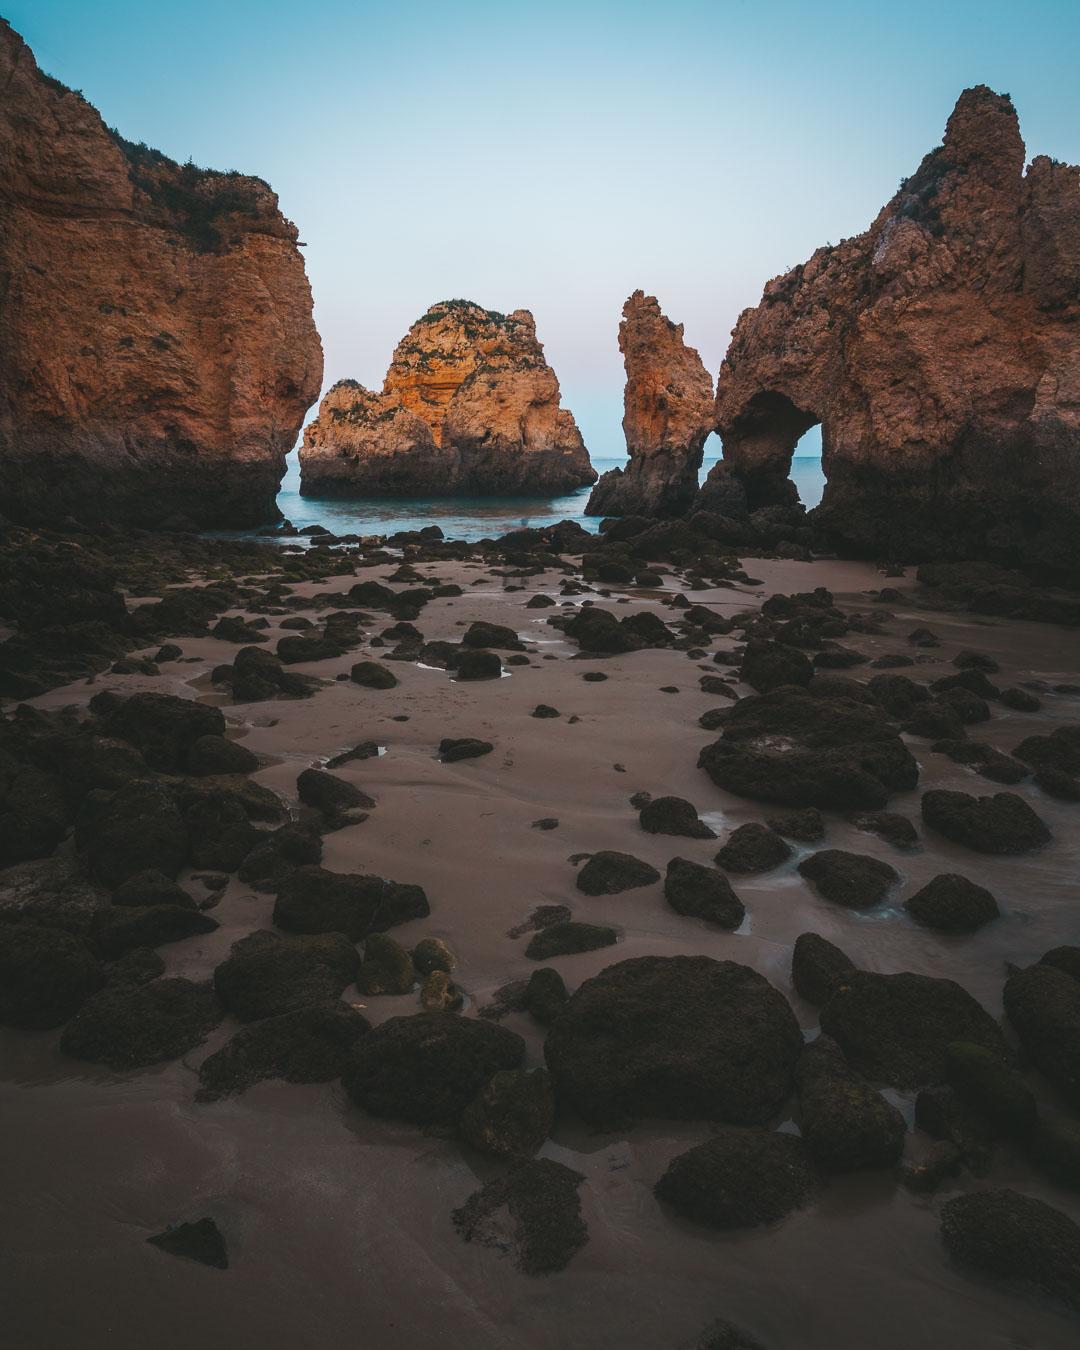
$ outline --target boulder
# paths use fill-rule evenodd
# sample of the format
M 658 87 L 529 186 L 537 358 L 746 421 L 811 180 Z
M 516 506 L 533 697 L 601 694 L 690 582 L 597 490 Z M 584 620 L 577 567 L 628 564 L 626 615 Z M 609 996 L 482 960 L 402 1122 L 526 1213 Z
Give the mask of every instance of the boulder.
M 728 871 L 744 874 L 754 874 L 770 870 L 780 865 L 792 856 L 792 850 L 782 837 L 770 828 L 757 822 L 748 822 L 734 830 L 716 855 L 715 862 Z
M 938 789 L 924 793 L 921 802 L 922 817 L 925 824 L 951 840 L 981 852 L 996 855 L 1010 855 L 1029 851 L 1048 842 L 1051 837 L 1049 829 L 1023 798 L 1011 793 L 1000 793 L 987 797 L 975 797 L 965 793 Z
M 899 881 L 899 875 L 890 865 L 877 858 L 829 848 L 810 855 L 797 864 L 800 874 L 812 882 L 823 897 L 832 902 L 850 908 L 869 908 L 879 904 L 884 900 L 891 887 Z
M 990 891 L 957 874 L 949 873 L 935 877 L 906 901 L 903 906 L 919 924 L 948 933 L 970 933 L 998 917 L 1000 913 L 996 900 Z
M 775 1222 L 806 1203 L 818 1186 L 814 1168 L 802 1140 L 794 1134 L 727 1127 L 718 1131 L 712 1138 L 675 1157 L 654 1188 L 657 1196 L 684 1217 L 713 1228 L 725 1230 L 752 1227 Z
M 660 880 L 660 874 L 653 866 L 628 854 L 615 851 L 604 850 L 591 855 L 577 873 L 576 882 L 577 888 L 586 894 L 592 896 L 617 894 L 627 890 L 654 884 Z
M 496 1072 L 467 1106 L 461 1116 L 460 1129 L 463 1138 L 479 1151 L 496 1156 L 531 1156 L 537 1152 L 549 1135 L 554 1119 L 554 1098 L 548 1072 L 543 1069 L 528 1071 L 513 1069 Z
M 799 1097 L 799 1116 L 803 1142 L 814 1161 L 825 1171 L 844 1172 L 867 1168 L 889 1168 L 898 1161 L 903 1150 L 906 1128 L 902 1113 L 852 1071 L 839 1047 L 826 1035 L 805 1046 L 794 1074 Z
M 745 908 L 725 876 L 717 870 L 689 860 L 675 857 L 668 864 L 664 884 L 665 899 L 676 912 L 685 916 L 698 918 L 729 931 L 738 928 L 745 917 Z
M 178 1058 L 198 1046 L 221 1021 L 223 1014 L 212 987 L 180 978 L 166 978 L 143 984 L 122 983 L 110 986 L 93 995 L 66 1026 L 60 1040 L 60 1051 L 73 1058 L 104 1064 L 118 1073 Z
M 234 943 L 228 958 L 215 969 L 213 979 L 217 994 L 226 1008 L 241 1021 L 252 1021 L 335 1000 L 355 979 L 360 963 L 359 955 L 350 941 L 339 932 L 315 936 L 283 937 L 268 931 L 256 931 Z

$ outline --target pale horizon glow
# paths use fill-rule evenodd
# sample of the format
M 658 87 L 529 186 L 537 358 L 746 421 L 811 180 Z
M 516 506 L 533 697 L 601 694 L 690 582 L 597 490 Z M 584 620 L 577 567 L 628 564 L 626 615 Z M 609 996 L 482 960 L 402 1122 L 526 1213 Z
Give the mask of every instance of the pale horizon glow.
M 379 389 L 395 343 L 433 302 L 458 296 L 504 312 L 527 307 L 594 458 L 621 454 L 622 372 L 616 337 L 622 302 L 637 287 L 655 295 L 715 376 L 739 311 L 758 302 L 764 283 L 828 243 L 859 233 L 939 139 L 960 90 L 979 82 L 1014 96 L 1029 153 L 1080 161 L 1080 6 L 1072 0 L 960 0 L 889 7 L 842 1 L 677 0 L 662 7 L 630 0 L 520 7 L 489 0 L 462 0 L 457 7 L 410 0 L 392 5 L 318 0 L 299 6 L 275 0 L 152 6 L 132 0 L 8 0 L 2 12 L 33 49 L 42 69 L 81 91 L 120 132 L 177 158 L 265 177 L 300 230 L 326 355 L 325 384 L 350 376 Z

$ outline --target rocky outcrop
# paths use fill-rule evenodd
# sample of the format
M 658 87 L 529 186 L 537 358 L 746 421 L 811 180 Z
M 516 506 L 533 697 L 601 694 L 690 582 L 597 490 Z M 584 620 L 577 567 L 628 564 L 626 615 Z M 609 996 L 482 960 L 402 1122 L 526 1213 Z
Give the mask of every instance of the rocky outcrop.
M 683 325 L 676 325 L 661 312 L 657 299 L 638 290 L 625 302 L 618 340 L 626 371 L 623 426 L 629 458 L 627 466 L 604 473 L 591 494 L 587 508 L 588 515 L 637 515 L 669 517 L 685 514 L 695 500 L 705 441 L 715 421 L 713 382 L 697 351 L 683 343 Z
M 594 482 L 596 476 L 572 414 L 560 406 L 559 382 L 545 359 L 531 313 L 520 309 L 506 316 L 460 299 L 436 304 L 415 323 L 397 347 L 380 395 L 349 379 L 336 384 L 324 398 L 317 417 L 307 428 L 301 453 L 302 493 L 325 496 L 563 493 Z
M 90 103 L 39 71 L 27 45 L 0 20 L 0 405 L 0 499 L 5 516 L 31 523 L 65 517 L 154 525 L 179 516 L 203 526 L 243 526 L 272 520 L 285 457 L 321 384 L 322 354 L 296 229 L 280 213 L 275 193 L 260 179 L 177 164 L 158 152 L 126 141 L 106 127 Z
M 864 234 L 818 250 L 809 261 L 767 284 L 760 304 L 740 317 L 718 379 L 717 420 L 726 458 L 754 508 L 791 500 L 787 476 L 795 443 L 809 427 L 821 422 L 827 488 L 815 520 L 842 548 L 873 556 L 944 559 L 979 555 L 1076 572 L 1075 536 L 1080 511 L 1080 170 L 1039 156 L 1024 173 L 1025 151 L 1011 100 L 982 86 L 963 92 L 948 122 L 943 145 L 930 152 Z

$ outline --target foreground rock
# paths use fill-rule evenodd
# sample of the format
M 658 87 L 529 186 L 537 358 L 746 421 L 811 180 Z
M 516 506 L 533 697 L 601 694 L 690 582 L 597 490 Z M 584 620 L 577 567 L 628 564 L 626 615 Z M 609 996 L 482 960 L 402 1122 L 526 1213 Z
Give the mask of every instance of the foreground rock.
M 1012 1190 L 995 1190 L 953 1197 L 941 1210 L 941 1235 L 947 1251 L 954 1261 L 990 1279 L 1018 1284 L 1048 1295 L 1074 1310 L 1080 1310 L 1080 1228 L 1067 1215 L 1041 1201 Z
M 1072 224 L 1080 197 L 1076 170 L 1041 155 L 1024 172 L 1026 154 L 1010 99 L 981 86 L 963 92 L 947 125 L 943 145 L 929 153 L 865 233 L 817 251 L 807 262 L 768 283 L 761 305 L 741 315 L 718 380 L 717 419 L 727 465 L 739 478 L 753 507 L 789 500 L 788 472 L 795 443 L 811 425 L 822 423 L 826 492 L 814 521 L 844 547 L 865 555 L 940 560 L 988 555 L 1004 562 L 1039 562 L 1076 575 L 1072 544 L 1080 514 L 1080 462 L 1075 455 L 1077 334 L 1076 247 Z
M 580 986 L 550 1029 L 544 1048 L 558 1098 L 593 1124 L 608 1125 L 641 1117 L 723 1120 L 744 1125 L 766 1121 L 785 1099 L 803 1039 L 788 1003 L 762 976 L 745 966 L 700 956 L 634 958 L 615 964 Z
M 806 1202 L 818 1184 L 814 1169 L 801 1139 L 793 1134 L 727 1127 L 719 1131 L 716 1136 L 676 1157 L 655 1186 L 656 1195 L 685 1217 L 718 1229 L 734 1229 L 776 1222 Z
M 241 1021 L 251 1021 L 296 1011 L 306 1006 L 335 1000 L 355 978 L 359 968 L 360 958 L 354 946 L 339 931 L 318 936 L 286 937 L 267 931 L 255 931 L 235 943 L 228 958 L 214 971 L 214 986 L 223 1004 Z
M 1080 1108 L 1080 982 L 1053 965 L 1040 962 L 1026 969 L 1014 972 L 1006 982 L 1004 994 L 1005 1011 L 1030 1059 L 1074 1107 Z
M 545 360 L 532 315 L 524 309 L 504 315 L 458 299 L 433 305 L 398 343 L 380 395 L 352 380 L 339 381 L 323 398 L 317 418 L 308 424 L 300 454 L 302 492 L 309 495 L 443 495 L 461 493 L 564 493 L 596 481 L 572 413 L 560 407 L 559 381 Z
M 821 1011 L 821 1029 L 839 1044 L 854 1069 L 869 1079 L 900 1088 L 917 1087 L 944 1079 L 947 1047 L 956 1040 L 975 1043 L 1003 1057 L 1006 1049 L 999 1025 L 962 987 L 952 981 L 905 972 L 891 975 L 857 971 L 847 974 L 834 989 Z
M 958 791 L 934 790 L 924 794 L 921 803 L 922 817 L 926 824 L 951 840 L 983 853 L 1005 855 L 1023 853 L 1047 843 L 1051 837 L 1049 829 L 1023 798 L 1011 793 L 1000 793 L 986 797 L 976 797 Z
M 329 1001 L 266 1019 L 237 1033 L 227 1045 L 204 1060 L 200 1067 L 197 1101 L 213 1101 L 242 1091 L 265 1079 L 279 1079 L 293 1083 L 325 1083 L 342 1076 L 355 1042 L 370 1028 L 368 1022 L 358 1011 L 342 1003 Z
M 62 1052 L 74 1058 L 101 1063 L 118 1072 L 175 1059 L 196 1047 L 222 1019 L 222 1010 L 211 987 L 180 978 L 160 979 L 144 985 L 121 984 L 103 989 L 88 1000 L 66 1027 L 59 1042 Z
M 713 427 L 715 416 L 713 382 L 696 350 L 683 343 L 683 325 L 676 325 L 663 315 L 656 299 L 638 290 L 626 301 L 619 329 L 619 345 L 626 371 L 623 425 L 629 459 L 627 466 L 606 472 L 594 488 L 586 508 L 587 515 L 633 515 L 659 517 L 684 515 L 696 496 L 705 440 Z
M 554 1100 L 549 1075 L 543 1068 L 532 1071 L 506 1070 L 496 1073 L 465 1109 L 460 1120 L 461 1135 L 474 1147 L 483 1152 L 497 1156 L 529 1156 L 537 1152 L 548 1136 L 554 1119 Z
M 888 864 L 877 858 L 834 849 L 818 851 L 802 860 L 797 867 L 800 874 L 812 882 L 825 899 L 849 908 L 869 908 L 882 903 L 890 888 L 900 879 L 897 872 Z
M 584 1179 L 583 1175 L 550 1159 L 520 1161 L 506 1175 L 489 1181 L 453 1214 L 454 1225 L 464 1239 L 505 1251 L 508 1227 L 503 1216 L 510 1220 L 510 1247 L 516 1267 L 527 1275 L 551 1274 L 563 1269 L 589 1239 L 577 1192 Z
M 342 1080 L 350 1097 L 372 1115 L 399 1119 L 420 1125 L 456 1125 L 463 1112 L 487 1081 L 498 1071 L 516 1069 L 524 1054 L 524 1043 L 518 1035 L 492 1023 L 440 1012 L 393 1018 L 375 1028 L 358 1045 Z
M 46 1029 L 60 1025 L 73 1015 L 85 1001 L 101 987 L 104 977 L 100 964 L 86 944 L 74 935 L 59 930 L 26 923 L 0 924 L 0 1024 L 27 1030 Z
M 737 929 L 745 917 L 745 908 L 725 876 L 717 870 L 677 856 L 669 862 L 664 883 L 664 895 L 669 905 L 679 914 L 700 919 L 727 930 Z
M 799 1097 L 802 1138 L 812 1157 L 823 1170 L 838 1172 L 867 1168 L 885 1168 L 896 1163 L 903 1149 L 906 1126 L 901 1112 L 851 1070 L 840 1048 L 827 1036 L 821 1036 L 803 1050 L 795 1074 Z
M 179 1224 L 147 1239 L 148 1243 L 171 1255 L 190 1260 L 219 1269 L 227 1269 L 229 1264 L 225 1239 L 215 1221 L 210 1216 L 196 1221 Z
M 82 521 L 155 525 L 180 516 L 203 527 L 254 525 L 276 519 L 275 497 L 288 452 L 322 380 L 322 355 L 295 227 L 281 216 L 275 194 L 258 178 L 185 166 L 109 130 L 85 98 L 41 74 L 22 40 L 4 22 L 0 28 L 0 273 L 22 278 L 6 295 L 0 326 L 0 487 L 5 516 L 45 524 L 71 514 Z

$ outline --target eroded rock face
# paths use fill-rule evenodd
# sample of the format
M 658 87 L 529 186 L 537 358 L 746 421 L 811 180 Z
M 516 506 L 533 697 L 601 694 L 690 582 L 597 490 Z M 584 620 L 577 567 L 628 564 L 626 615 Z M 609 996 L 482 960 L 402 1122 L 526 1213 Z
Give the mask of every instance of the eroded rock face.
M 915 559 L 984 556 L 1011 562 L 1041 562 L 1075 572 L 1071 541 L 1080 515 L 1080 183 L 1079 169 L 1038 156 L 1024 174 L 1025 150 L 1012 102 L 981 85 L 962 94 L 948 123 L 943 145 L 930 152 L 865 233 L 819 250 L 807 262 L 767 284 L 761 303 L 741 316 L 719 376 L 716 415 L 726 460 L 745 486 L 751 508 L 788 500 L 793 490 L 787 478 L 793 446 L 808 427 L 821 422 L 827 488 L 814 520 L 850 551 Z
M 5 516 L 30 523 L 64 517 L 153 525 L 181 516 L 201 526 L 246 526 L 277 518 L 274 501 L 285 460 L 322 379 L 322 350 L 312 319 L 312 301 L 294 226 L 280 214 L 275 193 L 260 179 L 178 165 L 158 152 L 110 133 L 90 103 L 40 72 L 29 49 L 5 22 L 0 24 L 0 295 L 0 491 Z
M 626 468 L 604 473 L 589 499 L 587 515 L 677 516 L 685 513 L 695 500 L 705 441 L 715 421 L 713 382 L 697 351 L 683 342 L 683 325 L 676 325 L 662 313 L 656 298 L 636 290 L 625 303 L 618 341 L 626 371 L 623 426 L 629 458 Z
M 461 300 L 437 303 L 414 324 L 396 348 L 381 394 L 372 392 L 352 380 L 341 381 L 325 395 L 317 417 L 307 428 L 301 453 L 302 492 L 308 495 L 448 495 L 468 493 L 562 493 L 596 481 L 573 414 L 560 406 L 560 387 L 537 339 L 533 317 L 526 309 L 504 315 Z

